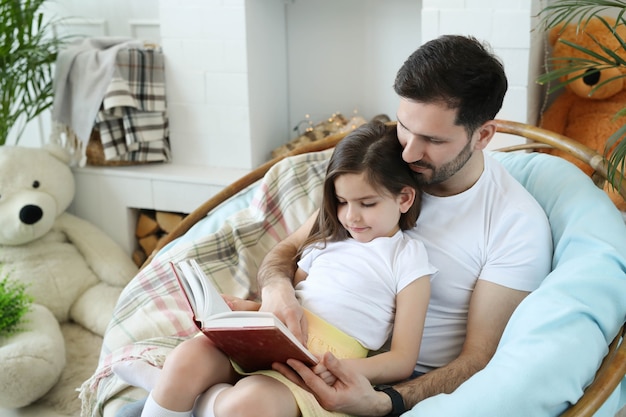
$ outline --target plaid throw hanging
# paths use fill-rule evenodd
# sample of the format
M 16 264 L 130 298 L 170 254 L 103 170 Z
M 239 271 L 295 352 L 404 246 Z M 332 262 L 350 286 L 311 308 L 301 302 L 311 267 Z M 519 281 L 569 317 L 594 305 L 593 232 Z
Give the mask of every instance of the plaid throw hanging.
M 96 118 L 96 127 L 99 131 L 104 153 L 105 161 L 115 161 L 156 162 L 170 160 L 169 134 L 165 95 L 164 59 L 161 49 L 139 49 L 131 48 L 118 51 L 112 80 L 108 87 Z

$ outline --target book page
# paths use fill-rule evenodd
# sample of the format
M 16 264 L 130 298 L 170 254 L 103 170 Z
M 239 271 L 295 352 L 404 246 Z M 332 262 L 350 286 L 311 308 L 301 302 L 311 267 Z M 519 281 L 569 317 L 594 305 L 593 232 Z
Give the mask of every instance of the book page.
M 212 315 L 225 312 L 230 312 L 231 310 L 212 283 L 194 259 L 182 261 L 173 266 L 182 288 L 188 299 L 196 320 L 202 322 L 206 321 Z

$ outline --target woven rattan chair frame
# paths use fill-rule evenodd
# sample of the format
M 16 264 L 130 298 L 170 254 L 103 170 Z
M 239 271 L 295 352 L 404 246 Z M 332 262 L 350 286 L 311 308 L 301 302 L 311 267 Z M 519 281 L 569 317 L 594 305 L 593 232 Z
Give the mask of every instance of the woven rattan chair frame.
M 594 182 L 601 187 L 607 179 L 607 160 L 595 151 L 566 137 L 531 125 L 505 120 L 496 120 L 497 132 L 526 138 L 528 143 L 499 149 L 499 151 L 530 151 L 546 148 L 556 148 L 569 154 L 595 169 Z M 275 158 L 260 166 L 223 189 L 184 218 L 176 228 L 160 241 L 153 253 L 143 265 L 148 264 L 156 253 L 168 243 L 184 234 L 195 224 L 220 204 L 262 178 L 271 167 L 285 157 L 333 148 L 347 133 L 339 133 L 299 147 L 284 155 Z M 597 372 L 593 382 L 586 389 L 583 396 L 562 415 L 562 417 L 591 417 L 607 399 L 626 375 L 626 344 L 622 343 L 626 331 L 623 326 L 621 330 L 609 346 L 609 351 Z M 621 184 L 618 190 L 621 196 L 626 200 L 626 180 L 621 177 Z

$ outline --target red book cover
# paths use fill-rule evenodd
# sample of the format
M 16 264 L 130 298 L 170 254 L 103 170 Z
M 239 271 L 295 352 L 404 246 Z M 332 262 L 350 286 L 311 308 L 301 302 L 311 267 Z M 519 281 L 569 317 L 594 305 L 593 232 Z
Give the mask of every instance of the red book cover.
M 297 359 L 310 366 L 317 364 L 317 359 L 299 343 L 295 343 L 279 326 L 260 327 L 254 326 L 246 326 L 244 327 L 225 327 L 205 328 L 201 329 L 204 334 L 246 372 L 251 372 L 264 369 L 270 369 L 273 362 L 285 362 L 289 358 Z
M 273 362 L 285 362 L 289 358 L 297 359 L 310 366 L 315 365 L 318 361 L 316 357 L 306 349 L 279 319 L 273 313 L 254 311 L 231 311 L 220 295 L 194 259 L 170 264 L 183 293 L 187 299 L 192 317 L 198 328 L 218 347 L 246 372 L 251 372 L 264 369 L 270 369 Z

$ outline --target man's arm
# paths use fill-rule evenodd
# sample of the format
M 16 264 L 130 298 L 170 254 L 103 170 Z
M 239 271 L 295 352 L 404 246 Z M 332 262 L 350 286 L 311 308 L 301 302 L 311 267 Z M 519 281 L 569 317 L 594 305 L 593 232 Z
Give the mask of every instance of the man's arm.
M 280 320 L 284 322 L 287 326 L 298 339 L 304 342 L 306 341 L 307 325 L 302 309 L 295 296 L 293 285 L 293 280 L 296 269 L 295 257 L 299 248 L 308 236 L 318 213 L 314 213 L 305 223 L 292 234 L 279 243 L 266 255 L 261 264 L 257 276 L 258 283 L 261 290 L 261 311 L 268 311 L 274 313 Z
M 407 408 L 412 407 L 423 399 L 442 393 L 450 393 L 477 372 L 485 367 L 494 354 L 508 320 L 517 306 L 529 293 L 511 289 L 486 281 L 478 280 L 474 289 L 469 308 L 466 338 L 460 355 L 447 365 L 429 372 L 417 379 L 405 382 L 394 386 L 404 399 Z
M 447 365 L 432 371 L 418 378 L 393 386 L 402 396 L 407 409 L 414 407 L 417 403 L 429 397 L 442 393 L 450 393 L 477 372 L 485 367 L 494 354 L 505 327 L 514 310 L 528 293 L 507 288 L 490 282 L 479 280 L 475 287 L 470 304 L 466 339 L 461 354 Z M 295 382 L 306 384 L 324 408 L 334 411 L 339 411 L 362 416 L 383 416 L 392 411 L 391 398 L 382 392 L 374 391 L 369 382 L 364 376 L 346 366 L 328 353 L 324 358 L 324 366 L 337 377 L 337 382 L 332 386 L 328 386 L 307 367 L 296 360 L 288 360 L 289 367 L 282 364 L 274 364 L 274 368 Z

